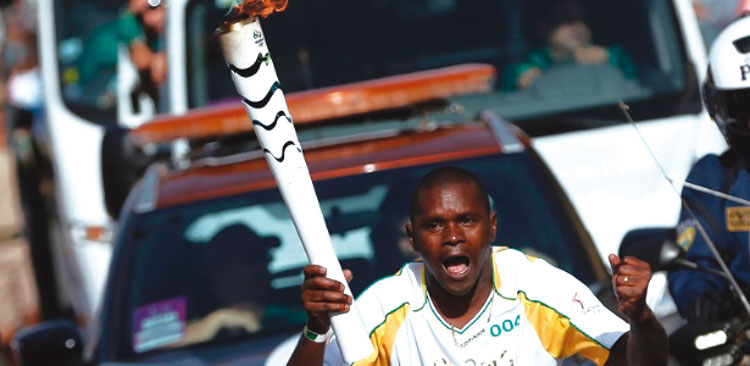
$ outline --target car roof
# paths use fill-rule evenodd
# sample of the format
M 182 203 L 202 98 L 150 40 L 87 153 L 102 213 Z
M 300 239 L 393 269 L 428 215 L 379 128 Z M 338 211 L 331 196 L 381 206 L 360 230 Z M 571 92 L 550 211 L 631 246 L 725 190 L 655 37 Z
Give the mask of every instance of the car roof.
M 427 130 L 411 130 L 361 139 L 351 139 L 333 143 L 324 142 L 303 144 L 305 157 L 313 180 L 319 180 L 367 173 L 377 171 L 501 153 L 522 150 L 530 146 L 529 141 L 521 131 L 506 123 L 495 121 L 495 124 L 478 122 L 434 128 Z M 222 159 L 210 159 L 196 163 L 186 169 L 171 171 L 160 169 L 157 179 L 144 178 L 144 185 L 153 185 L 141 189 L 154 191 L 140 196 L 153 201 L 145 206 L 153 208 L 163 208 L 186 203 L 275 187 L 275 182 L 262 153 L 258 151 L 241 156 Z M 512 140 L 521 145 L 507 144 L 509 131 L 513 136 Z M 506 146 L 501 140 L 506 139 Z

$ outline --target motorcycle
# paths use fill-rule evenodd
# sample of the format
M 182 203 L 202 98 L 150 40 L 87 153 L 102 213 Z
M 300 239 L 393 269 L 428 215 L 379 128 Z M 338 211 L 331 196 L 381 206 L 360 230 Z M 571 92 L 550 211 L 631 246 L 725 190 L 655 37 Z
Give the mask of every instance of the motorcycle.
M 734 315 L 723 320 L 714 322 L 700 321 L 690 321 L 673 332 L 669 337 L 670 355 L 682 366 L 715 366 L 750 365 L 750 319 L 744 311 L 737 311 Z M 663 270 L 668 271 L 683 269 L 708 272 L 728 280 L 728 274 L 716 269 L 703 266 L 686 259 L 684 249 L 675 243 L 676 231 L 672 228 L 646 228 L 629 231 L 620 243 L 619 256 L 633 256 L 649 263 L 654 273 Z M 721 300 L 723 302 L 731 301 L 731 305 L 739 305 L 739 297 L 730 296 Z M 734 289 L 729 293 L 736 294 Z

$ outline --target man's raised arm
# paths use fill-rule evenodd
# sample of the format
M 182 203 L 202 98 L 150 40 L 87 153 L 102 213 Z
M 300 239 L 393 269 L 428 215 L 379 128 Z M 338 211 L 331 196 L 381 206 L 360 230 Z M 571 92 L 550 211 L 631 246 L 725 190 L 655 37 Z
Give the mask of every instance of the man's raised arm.
M 613 347 L 607 365 L 613 366 L 630 365 L 663 366 L 667 364 L 668 344 L 666 332 L 645 302 L 648 284 L 651 278 L 651 270 L 649 264 L 634 257 L 626 257 L 622 259 L 612 253 L 609 258 L 613 273 L 612 281 L 618 301 L 619 310 L 628 318 L 631 330 L 618 340 Z
M 308 322 L 287 365 L 291 366 L 312 365 L 323 365 L 325 350 L 328 340 L 327 335 L 331 326 L 329 313 L 348 312 L 353 299 L 344 293 L 344 284 L 326 277 L 326 268 L 315 265 L 309 265 L 304 268 L 304 281 L 301 288 L 301 297 L 304 308 L 308 315 Z M 348 270 L 343 270 L 347 281 L 351 280 L 353 274 Z

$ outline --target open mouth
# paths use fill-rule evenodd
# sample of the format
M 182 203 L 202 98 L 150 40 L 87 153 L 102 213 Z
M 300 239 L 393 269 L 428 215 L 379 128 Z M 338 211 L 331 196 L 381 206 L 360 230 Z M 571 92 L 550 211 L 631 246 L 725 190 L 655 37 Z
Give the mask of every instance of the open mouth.
M 448 258 L 443 261 L 443 265 L 446 270 L 450 275 L 455 276 L 459 276 L 464 274 L 469 271 L 470 262 L 469 258 L 465 256 L 458 256 L 454 257 Z

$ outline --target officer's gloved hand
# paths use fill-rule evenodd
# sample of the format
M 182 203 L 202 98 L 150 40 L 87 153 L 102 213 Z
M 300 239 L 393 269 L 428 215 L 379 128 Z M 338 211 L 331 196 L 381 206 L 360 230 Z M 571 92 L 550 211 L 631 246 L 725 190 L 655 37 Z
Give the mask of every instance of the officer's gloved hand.
M 722 304 L 722 297 L 716 291 L 709 291 L 694 298 L 688 307 L 687 320 L 689 321 L 710 322 L 714 322 L 720 319 Z

